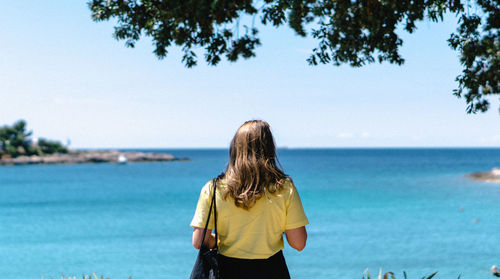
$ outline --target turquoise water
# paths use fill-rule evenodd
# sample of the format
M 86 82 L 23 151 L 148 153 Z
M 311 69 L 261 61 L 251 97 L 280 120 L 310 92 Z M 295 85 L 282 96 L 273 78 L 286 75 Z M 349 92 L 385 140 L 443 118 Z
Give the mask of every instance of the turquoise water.
M 294 178 L 310 222 L 308 243 L 305 250 L 299 253 L 287 247 L 285 255 L 293 278 L 359 278 L 367 267 L 375 274 L 380 266 L 386 271 L 392 270 L 401 278 L 405 269 L 411 279 L 439 270 L 439 278 L 487 278 L 492 278 L 489 269 L 493 264 L 500 265 L 500 184 L 473 182 L 464 177 L 465 173 L 490 169 L 500 165 L 500 149 L 285 149 L 279 151 L 280 160 L 286 172 Z M 95 272 L 112 278 L 188 278 L 197 252 L 191 246 L 191 230 L 189 226 L 200 190 L 204 183 L 225 169 L 227 150 L 159 150 L 179 156 L 192 158 L 188 162 L 68 165 L 52 166 L 13 166 L 0 168 L 0 273 L 3 278 L 44 278 Z

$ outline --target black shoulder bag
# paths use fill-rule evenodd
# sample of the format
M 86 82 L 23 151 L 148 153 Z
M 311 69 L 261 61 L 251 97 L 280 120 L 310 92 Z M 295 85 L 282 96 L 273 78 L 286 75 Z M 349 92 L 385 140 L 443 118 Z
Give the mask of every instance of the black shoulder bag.
M 218 247 L 217 242 L 218 238 L 217 229 L 216 197 L 216 179 L 213 179 L 213 194 L 210 206 L 210 208 L 203 234 L 201 241 L 199 252 L 197 257 L 191 274 L 190 279 L 219 279 L 218 251 Z M 205 238 L 212 210 L 212 205 L 214 209 L 214 219 L 215 241 L 215 247 L 210 250 L 204 243 Z

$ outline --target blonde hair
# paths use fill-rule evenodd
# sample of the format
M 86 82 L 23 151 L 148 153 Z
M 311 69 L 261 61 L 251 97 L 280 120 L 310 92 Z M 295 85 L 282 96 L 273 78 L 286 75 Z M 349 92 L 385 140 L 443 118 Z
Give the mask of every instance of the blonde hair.
M 268 123 L 260 120 L 252 120 L 246 122 L 238 129 L 231 142 L 229 156 L 229 161 L 224 176 L 226 180 L 227 188 L 224 193 L 224 200 L 229 196 L 233 198 L 236 206 L 249 210 L 263 194 L 266 189 L 272 194 L 282 189 L 284 180 L 287 176 L 280 167 L 276 157 L 276 150 L 274 140 Z

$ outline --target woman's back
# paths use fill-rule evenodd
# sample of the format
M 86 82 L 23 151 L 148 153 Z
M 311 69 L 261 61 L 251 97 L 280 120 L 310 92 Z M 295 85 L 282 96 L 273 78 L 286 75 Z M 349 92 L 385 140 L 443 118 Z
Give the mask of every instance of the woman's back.
M 216 193 L 215 197 L 218 239 L 211 231 L 214 227 L 214 218 L 210 218 L 205 235 L 205 224 L 210 211 L 214 188 L 212 181 L 208 182 L 201 191 L 195 214 L 191 224 L 194 228 L 193 235 L 193 246 L 199 248 L 202 242 L 211 248 L 218 244 L 220 273 L 222 278 L 235 278 L 286 279 L 290 278 L 284 257 L 281 251 L 284 247 L 283 234 L 285 232 L 289 245 L 300 251 L 305 247 L 307 236 L 305 227 L 308 223 L 297 190 L 290 179 L 283 171 L 276 157 L 275 143 L 268 123 L 258 120 L 244 122 L 232 139 L 229 151 L 229 159 L 225 172 L 216 179 Z
M 266 190 L 250 209 L 245 209 L 236 206 L 233 199 L 229 197 L 223 198 L 227 186 L 224 179 L 218 180 L 216 193 L 217 215 L 217 226 L 219 237 L 219 252 L 223 255 L 228 257 L 250 259 L 267 259 L 284 248 L 283 234 L 284 230 L 294 229 L 308 224 L 297 190 L 290 179 L 286 178 L 282 183 L 282 189 L 275 193 L 270 193 Z M 202 189 L 198 203 L 196 213 L 191 224 L 194 227 L 204 227 L 213 191 L 213 185 L 211 180 Z M 213 218 L 208 227 L 213 229 Z

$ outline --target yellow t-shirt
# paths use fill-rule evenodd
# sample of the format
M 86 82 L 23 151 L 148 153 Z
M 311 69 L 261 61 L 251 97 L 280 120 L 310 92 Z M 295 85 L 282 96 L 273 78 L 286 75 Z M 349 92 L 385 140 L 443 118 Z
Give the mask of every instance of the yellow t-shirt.
M 219 253 L 227 257 L 250 259 L 267 259 L 284 248 L 283 234 L 284 230 L 298 228 L 309 224 L 306 216 L 297 190 L 289 178 L 284 181 L 282 190 L 273 194 L 267 192 L 248 210 L 235 206 L 233 199 L 229 195 L 225 201 L 222 197 L 224 191 L 227 186 L 224 179 L 217 181 L 216 199 L 217 213 L 217 226 L 219 238 Z M 204 228 L 207 218 L 213 191 L 213 183 L 210 181 L 202 188 L 194 217 L 191 223 L 192 227 Z M 213 210 L 207 229 L 213 229 L 214 225 Z

